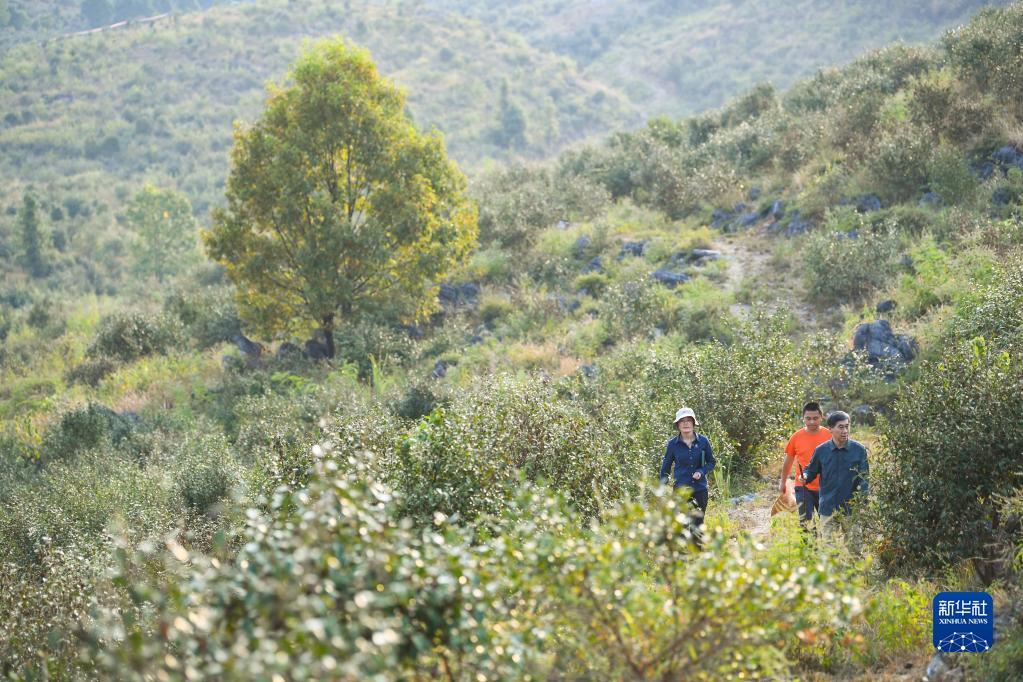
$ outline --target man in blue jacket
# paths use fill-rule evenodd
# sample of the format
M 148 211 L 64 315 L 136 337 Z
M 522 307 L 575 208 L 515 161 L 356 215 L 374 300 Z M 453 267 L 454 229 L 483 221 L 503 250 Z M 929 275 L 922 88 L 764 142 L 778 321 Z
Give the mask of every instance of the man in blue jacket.
M 868 471 L 867 450 L 862 444 L 850 438 L 850 417 L 846 412 L 836 411 L 828 416 L 827 423 L 832 435 L 831 439 L 816 447 L 809 464 L 803 471 L 803 480 L 808 483 L 821 476 L 819 513 L 821 521 L 822 535 L 826 533 L 836 512 L 848 513 L 851 500 L 856 493 L 866 495 L 868 491 Z
M 681 408 L 676 412 L 674 425 L 679 434 L 668 441 L 660 472 L 661 483 L 667 484 L 670 471 L 674 468 L 674 489 L 687 485 L 691 491 L 691 501 L 696 512 L 693 516 L 696 529 L 696 545 L 701 546 L 701 531 L 709 497 L 707 476 L 714 468 L 715 462 L 709 440 L 703 435 L 696 432 L 697 421 L 694 411 L 690 408 Z

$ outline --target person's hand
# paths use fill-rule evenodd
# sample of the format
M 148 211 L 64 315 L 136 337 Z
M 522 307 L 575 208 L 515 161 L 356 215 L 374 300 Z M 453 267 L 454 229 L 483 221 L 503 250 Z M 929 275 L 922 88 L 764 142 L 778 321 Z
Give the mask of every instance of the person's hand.
M 786 491 L 786 480 L 783 476 L 779 481 L 779 493 L 784 494 Z
M 699 480 L 701 477 L 701 472 L 697 471 L 693 473 L 693 479 L 695 480 Z

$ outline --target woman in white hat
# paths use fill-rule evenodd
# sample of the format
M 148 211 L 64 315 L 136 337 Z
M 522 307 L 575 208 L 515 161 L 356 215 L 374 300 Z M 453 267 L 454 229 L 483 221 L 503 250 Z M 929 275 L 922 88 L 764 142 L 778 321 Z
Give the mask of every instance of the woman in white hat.
M 674 488 L 688 486 L 691 490 L 691 499 L 694 506 L 700 513 L 694 514 L 697 531 L 697 544 L 700 545 L 700 531 L 707 506 L 709 494 L 706 476 L 714 469 L 715 463 L 710 442 L 704 435 L 697 433 L 696 428 L 698 424 L 695 413 L 691 408 L 683 407 L 675 415 L 674 427 L 678 430 L 678 435 L 668 441 L 660 472 L 661 483 L 666 484 L 674 466 Z

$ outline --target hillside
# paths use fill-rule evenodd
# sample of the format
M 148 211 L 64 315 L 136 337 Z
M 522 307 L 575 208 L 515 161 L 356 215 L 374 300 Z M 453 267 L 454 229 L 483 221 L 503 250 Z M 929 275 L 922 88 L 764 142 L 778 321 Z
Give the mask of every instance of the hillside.
M 45 201 L 20 200 L 3 223 L 4 277 L 0 300 L 0 677 L 63 679 L 720 679 L 905 680 L 941 675 L 964 680 L 1019 680 L 1023 627 L 1023 135 L 1023 69 L 1023 3 L 984 11 L 929 45 L 877 49 L 782 88 L 758 85 L 715 111 L 624 128 L 600 141 L 574 144 L 546 163 L 494 163 L 475 172 L 467 192 L 478 206 L 478 242 L 436 288 L 436 309 L 412 321 L 407 301 L 375 292 L 326 320 L 337 353 L 328 355 L 308 324 L 264 320 L 292 306 L 213 263 L 182 263 L 162 274 L 133 275 L 127 249 L 110 238 L 94 261 L 124 267 L 117 275 L 95 271 L 56 245 L 77 238 Z M 806 401 L 820 401 L 822 414 L 851 413 L 852 438 L 868 446 L 869 482 L 823 536 L 800 531 L 793 513 L 771 516 L 786 438 L 802 425 Z M 989 653 L 936 652 L 931 637 L 932 601 L 947 590 L 990 593 L 997 635 Z M 705 534 L 699 535 L 687 492 L 659 484 L 673 417 L 682 405 L 692 408 L 712 453 L 699 467 L 710 482 Z M 307 199 L 316 174 L 337 178 L 334 164 L 287 174 L 255 152 L 247 171 L 256 204 L 278 208 L 303 236 L 332 191 Z M 401 219 L 361 231 L 370 242 L 434 199 L 386 148 L 378 153 L 410 191 L 372 211 L 399 206 Z M 273 236 L 232 250 L 256 274 L 291 276 L 267 266 Z M 315 263 L 358 259 L 362 247 L 343 234 L 343 248 L 311 250 Z M 103 291 L 66 286 L 75 273 L 106 279 Z M 222 232 L 248 227 L 220 217 Z
M 920 3 L 907 0 L 858 2 L 742 0 L 728 2 L 655 0 L 632 2 L 568 0 L 513 3 L 460 0 L 428 0 L 425 4 L 442 7 L 518 33 L 537 48 L 571 57 L 588 77 L 604 83 L 623 93 L 645 116 L 666 115 L 676 117 L 715 108 L 758 83 L 767 81 L 782 89 L 822 67 L 842 64 L 863 52 L 895 42 L 918 43 L 927 41 L 964 22 L 981 7 L 1008 3 L 972 0 Z
M 304 40 L 337 34 L 369 49 L 383 71 L 399 84 L 417 86 L 410 91 L 409 109 L 423 128 L 439 127 L 455 157 L 468 166 L 510 155 L 541 155 L 570 143 L 636 121 L 630 105 L 605 86 L 581 77 L 566 60 L 537 51 L 513 36 L 469 20 L 370 5 L 354 13 L 332 2 L 291 3 L 268 1 L 183 14 L 156 23 L 11 49 L 0 61 L 0 108 L 5 112 L 0 131 L 1 173 L 9 200 L 34 183 L 67 192 L 95 192 L 105 199 L 126 179 L 148 174 L 173 183 L 188 195 L 201 213 L 218 198 L 233 122 L 252 118 L 264 97 L 264 85 L 297 56 Z M 506 130 L 501 115 L 511 110 L 521 123 Z

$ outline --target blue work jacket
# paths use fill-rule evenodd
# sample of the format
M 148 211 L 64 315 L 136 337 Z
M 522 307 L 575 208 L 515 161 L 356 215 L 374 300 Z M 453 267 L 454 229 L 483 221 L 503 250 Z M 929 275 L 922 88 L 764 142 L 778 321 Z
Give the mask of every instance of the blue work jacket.
M 687 485 L 696 490 L 707 490 L 707 475 L 713 470 L 715 463 L 710 442 L 704 435 L 697 433 L 695 441 L 691 447 L 686 445 L 679 434 L 667 441 L 666 450 L 660 471 L 660 479 L 662 483 L 667 483 L 670 471 L 674 465 L 674 488 Z M 693 474 L 698 471 L 702 473 L 700 479 L 694 481 Z

